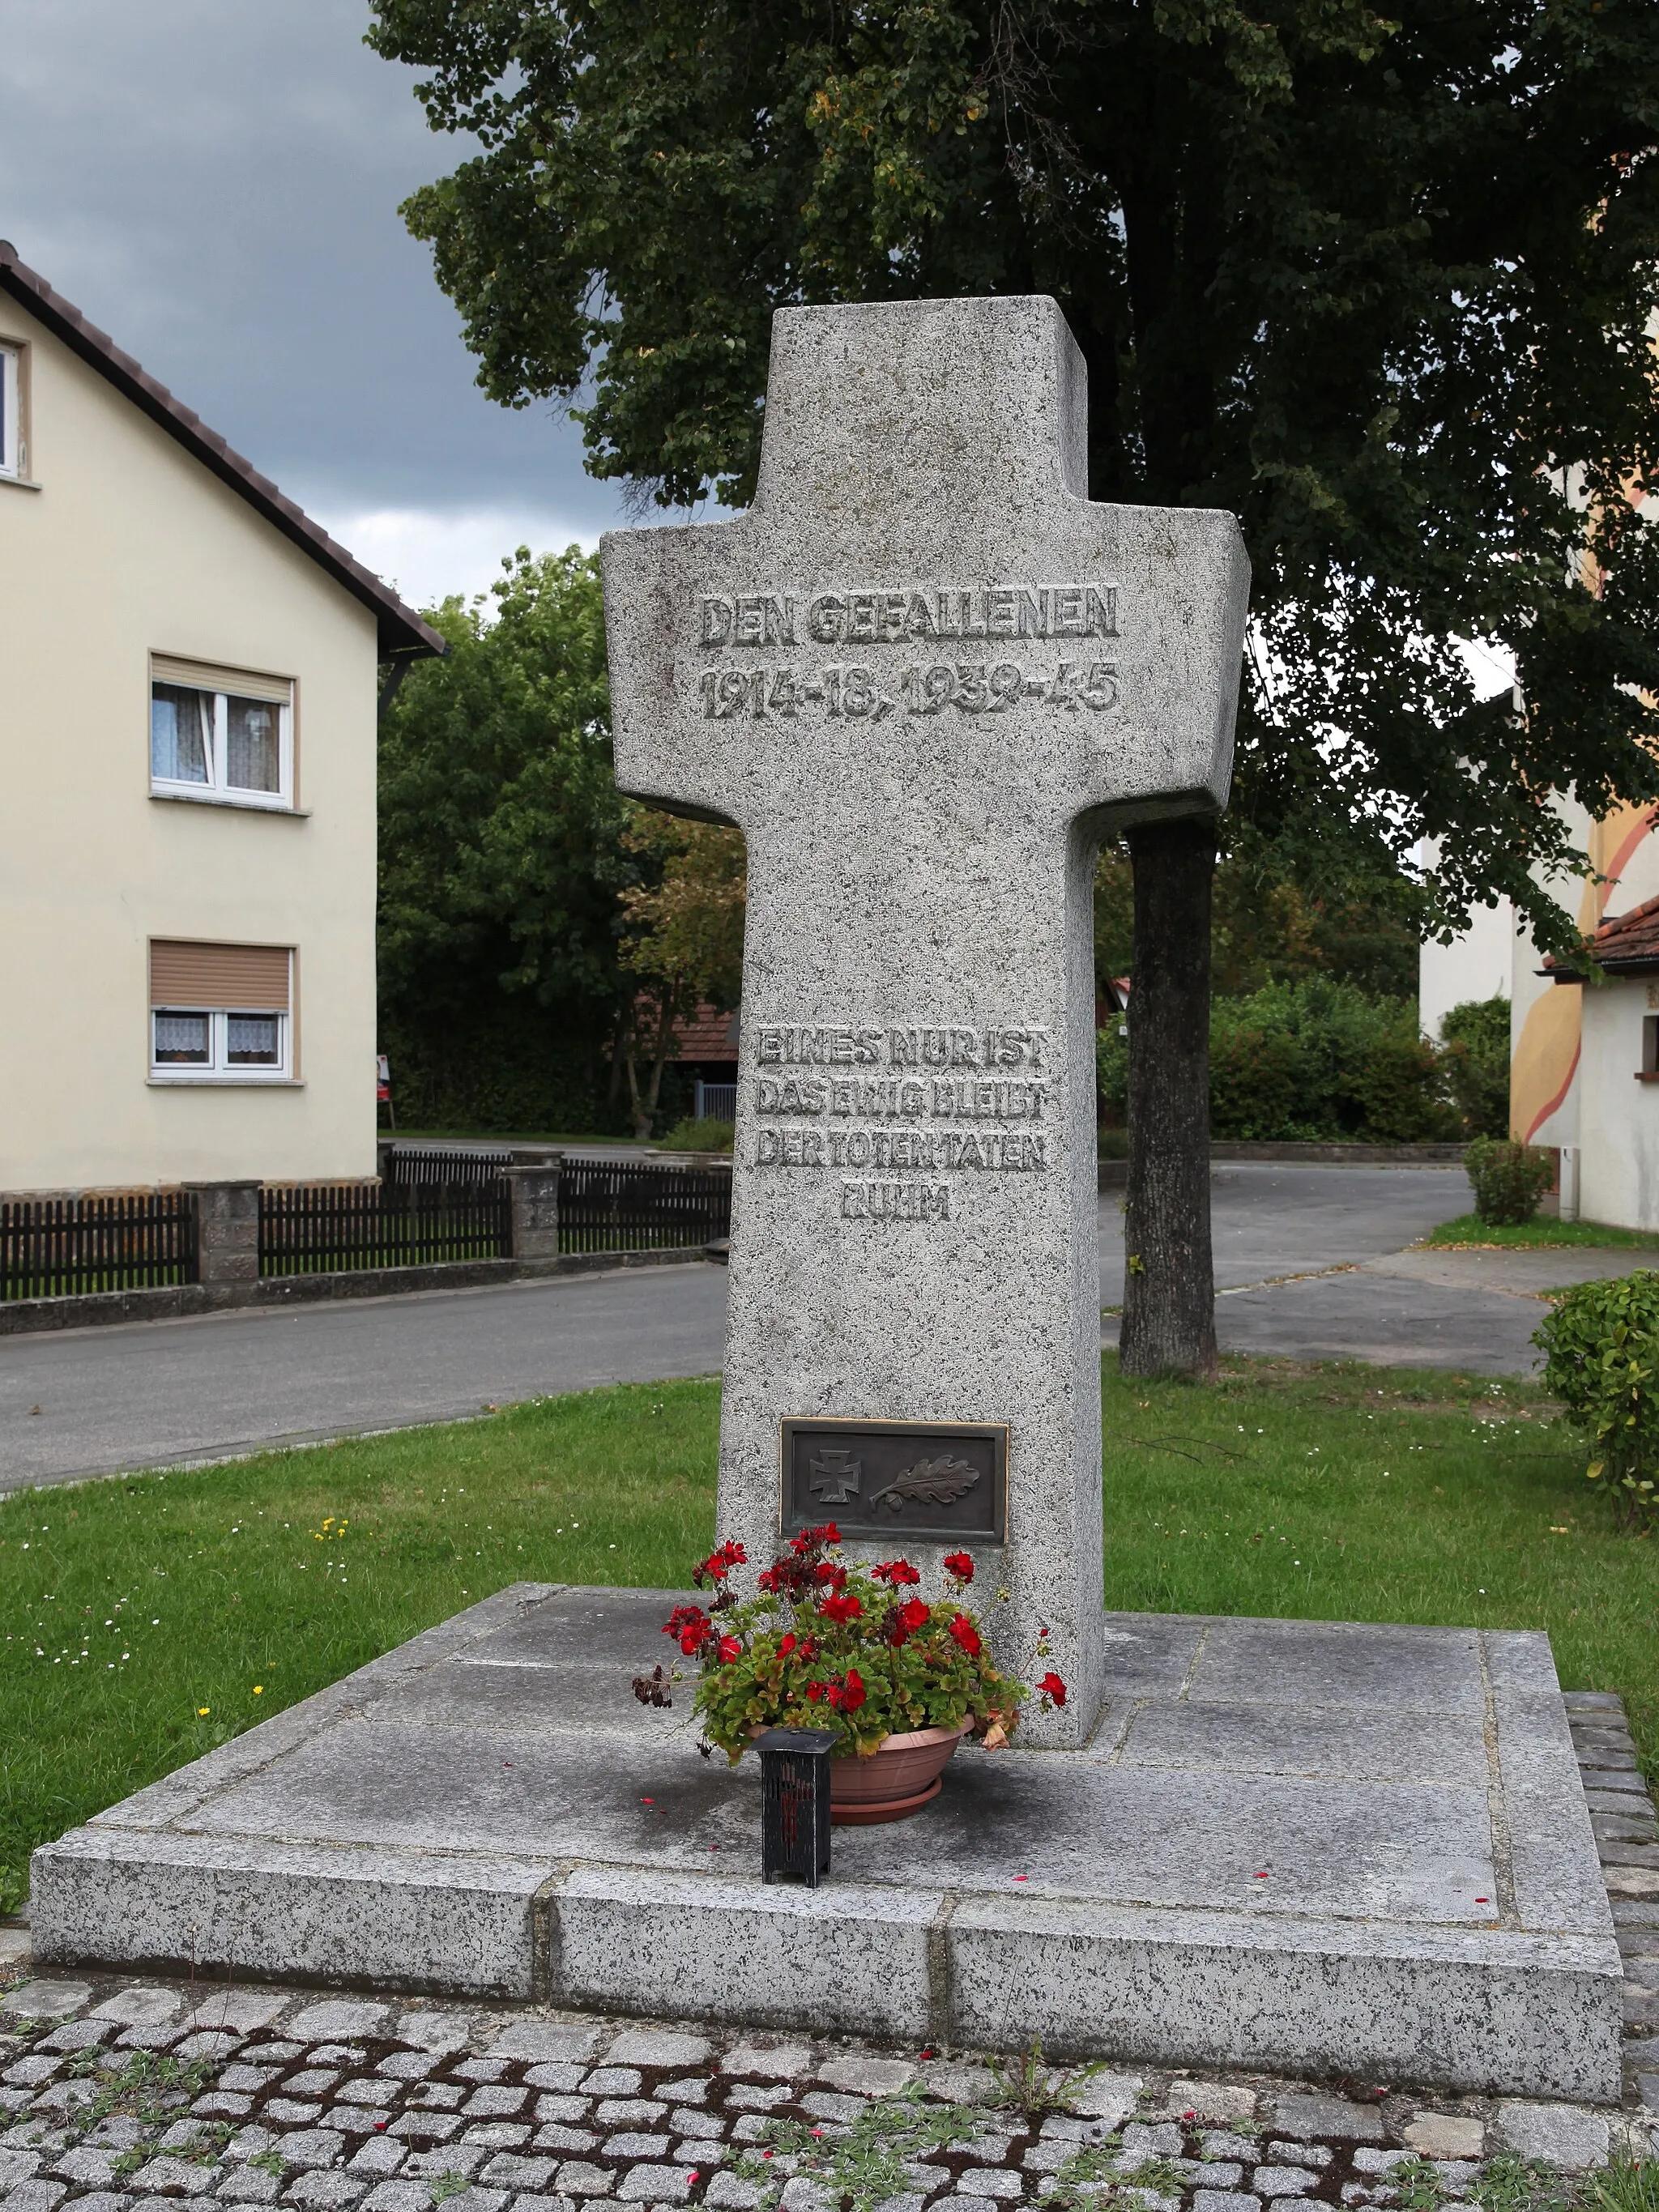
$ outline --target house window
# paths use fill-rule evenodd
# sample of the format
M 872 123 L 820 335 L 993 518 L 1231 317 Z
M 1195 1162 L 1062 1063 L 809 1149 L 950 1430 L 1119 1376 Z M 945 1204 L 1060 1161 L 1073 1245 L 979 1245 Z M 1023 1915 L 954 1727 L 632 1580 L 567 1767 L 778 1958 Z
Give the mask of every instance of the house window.
M 251 1082 L 290 1079 L 292 1072 L 292 951 L 289 948 L 180 940 L 153 940 L 150 946 L 150 1074 L 153 1082 Z
M 1643 1018 L 1641 1075 L 1650 1078 L 1659 1078 L 1659 1015 L 1647 1015 Z
M 27 475 L 27 451 L 21 418 L 22 382 L 21 349 L 14 345 L 0 343 L 0 475 L 21 478 Z
M 293 685 L 290 681 L 180 662 L 154 655 L 151 663 L 149 725 L 151 794 L 163 798 L 209 799 L 254 806 L 293 807 Z

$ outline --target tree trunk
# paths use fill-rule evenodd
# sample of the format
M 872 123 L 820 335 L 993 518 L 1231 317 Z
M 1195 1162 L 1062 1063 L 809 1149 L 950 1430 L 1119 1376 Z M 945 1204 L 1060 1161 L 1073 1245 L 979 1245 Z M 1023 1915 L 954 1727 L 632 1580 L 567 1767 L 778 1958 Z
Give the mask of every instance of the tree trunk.
M 1134 903 L 1133 974 L 1128 1015 L 1128 1167 L 1125 1229 L 1126 1273 L 1120 1360 L 1121 1372 L 1144 1376 L 1182 1373 L 1207 1380 L 1216 1370 L 1209 1177 L 1208 1061 L 1212 884 L 1217 847 L 1214 819 L 1201 817 L 1146 825 L 1129 832 Z

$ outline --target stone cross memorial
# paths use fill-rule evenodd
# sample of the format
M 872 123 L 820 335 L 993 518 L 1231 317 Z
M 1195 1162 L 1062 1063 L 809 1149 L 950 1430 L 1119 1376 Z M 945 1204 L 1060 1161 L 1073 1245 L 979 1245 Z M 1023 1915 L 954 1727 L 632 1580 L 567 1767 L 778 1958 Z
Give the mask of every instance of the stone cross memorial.
M 1021 1739 L 1060 1747 L 1085 1741 L 1100 1705 L 1103 1634 L 1092 939 L 1093 862 L 1103 831 L 1225 802 L 1249 580 L 1239 529 L 1226 513 L 1095 504 L 1086 495 L 1086 370 L 1054 301 L 1029 297 L 786 309 L 775 314 L 759 484 L 752 508 L 723 524 L 611 533 L 602 545 L 618 785 L 647 802 L 739 826 L 748 843 L 748 890 L 718 1528 L 763 1563 L 790 1530 L 832 1519 L 860 1556 L 908 1555 L 936 1581 L 943 1553 L 968 1547 L 1000 1662 L 1029 1676 L 1040 1630 L 1071 1694 L 1063 1710 L 1028 1717 Z

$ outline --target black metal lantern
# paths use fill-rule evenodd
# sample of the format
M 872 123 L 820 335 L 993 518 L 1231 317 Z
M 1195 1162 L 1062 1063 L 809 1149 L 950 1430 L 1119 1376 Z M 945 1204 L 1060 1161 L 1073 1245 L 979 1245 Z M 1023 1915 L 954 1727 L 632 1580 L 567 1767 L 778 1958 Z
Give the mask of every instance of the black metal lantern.
M 762 1778 L 763 1880 L 769 1885 L 779 1875 L 798 1879 L 815 1888 L 831 1866 L 830 1752 L 838 1737 L 834 1731 L 771 1729 L 757 1738 Z

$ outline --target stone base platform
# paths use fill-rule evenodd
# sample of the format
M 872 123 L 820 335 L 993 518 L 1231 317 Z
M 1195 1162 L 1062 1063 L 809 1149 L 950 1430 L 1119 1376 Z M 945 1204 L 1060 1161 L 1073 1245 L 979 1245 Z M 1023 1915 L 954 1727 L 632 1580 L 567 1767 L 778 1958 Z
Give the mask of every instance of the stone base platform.
M 1548 1641 L 1534 1634 L 1150 1615 L 1110 1616 L 1109 1705 L 1088 1749 L 958 1753 L 939 1800 L 911 1822 L 836 1832 L 834 1875 L 817 1893 L 760 1882 L 757 1764 L 700 1757 L 688 1682 L 668 1712 L 638 1706 L 629 1678 L 660 1661 L 672 1594 L 519 1585 L 465 1612 L 34 1854 L 32 1936 L 39 1969 L 92 1965 L 416 1991 L 999 2050 L 1041 2036 L 1048 2051 L 1613 2103 L 1620 2098 L 1622 1967 Z

